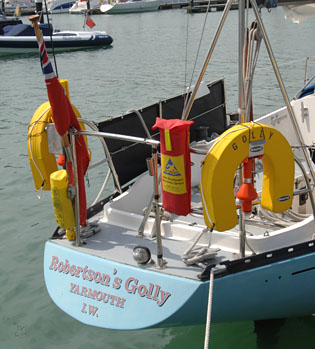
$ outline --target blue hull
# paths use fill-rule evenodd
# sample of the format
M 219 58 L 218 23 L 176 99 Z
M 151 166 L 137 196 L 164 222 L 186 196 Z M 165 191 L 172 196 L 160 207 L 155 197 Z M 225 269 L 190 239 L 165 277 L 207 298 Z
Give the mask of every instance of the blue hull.
M 47 242 L 45 247 L 44 268 L 45 282 L 51 298 L 63 311 L 85 324 L 109 329 L 132 330 L 150 327 L 160 327 L 197 324 L 206 322 L 209 281 L 196 281 L 189 279 L 170 276 L 164 273 L 129 266 L 82 253 L 63 247 L 52 242 Z M 223 322 L 290 317 L 315 313 L 315 253 L 310 253 L 259 267 L 222 276 L 216 275 L 214 283 L 212 318 L 213 322 Z

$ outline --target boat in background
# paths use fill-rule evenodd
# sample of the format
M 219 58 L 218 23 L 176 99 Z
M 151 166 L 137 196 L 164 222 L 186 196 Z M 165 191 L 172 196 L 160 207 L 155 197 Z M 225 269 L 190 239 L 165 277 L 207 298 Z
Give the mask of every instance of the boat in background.
M 72 118 L 66 124 L 54 110 L 62 107 L 60 100 L 50 93 L 50 105 L 47 101 L 35 111 L 28 129 L 28 154 L 36 190 L 51 190 L 55 217 L 58 226 L 46 242 L 44 256 L 44 278 L 49 295 L 59 308 L 82 323 L 102 328 L 123 330 L 190 325 L 206 323 L 206 343 L 211 322 L 227 322 L 295 317 L 315 313 L 315 202 L 314 198 L 315 178 L 314 170 L 315 156 L 315 77 L 308 79 L 291 101 L 288 97 L 261 18 L 264 7 L 277 6 L 277 1 L 249 0 L 256 19 L 245 29 L 245 0 L 239 0 L 239 99 L 238 114 L 228 115 L 226 110 L 224 79 L 208 84 L 203 83 L 203 77 L 233 2 L 228 0 L 196 83 L 186 93 L 122 115 L 95 122 L 80 118 L 81 126 L 73 115 L 80 116 L 77 110 L 69 108 Z M 252 92 L 253 78 L 262 42 L 264 42 L 284 100 L 279 109 L 254 119 L 253 112 L 255 97 Z M 84 177 L 89 161 L 88 144 L 90 137 L 98 138 L 104 157 L 90 165 L 90 170 L 105 162 L 104 183 L 90 208 L 86 207 Z M 62 167 L 58 169 L 56 158 L 62 154 L 66 159 Z M 111 175 L 113 187 L 105 190 Z
M 34 0 L 27 1 L 19 0 L 3 0 L 4 4 L 3 9 L 6 15 L 11 15 L 15 16 L 28 15 L 34 14 L 36 10 L 36 5 L 34 1 Z
M 87 12 L 90 14 L 101 14 L 100 7 L 103 3 L 103 0 L 76 0 L 72 6 L 69 10 L 69 13 L 74 14 L 86 14 Z
M 94 48 L 110 47 L 113 41 L 112 37 L 103 31 L 53 31 L 52 25 L 45 24 L 41 24 L 40 27 L 43 33 L 46 44 L 48 50 L 63 51 L 77 50 L 81 49 Z M 34 30 L 31 25 L 22 24 L 20 24 L 5 26 L 1 29 L 3 33 L 0 36 L 0 56 L 6 55 L 32 53 L 38 53 L 38 46 L 35 35 Z
M 307 18 L 315 16 L 315 4 L 311 4 L 311 3 L 307 4 L 307 3 L 303 5 L 297 5 L 299 6 L 287 4 L 287 6 L 283 6 L 283 8 L 285 12 L 285 16 L 287 19 L 291 19 L 292 21 L 296 23 L 300 23 Z
M 2 33 L 2 28 L 8 25 L 11 25 L 22 24 L 22 20 L 18 17 L 12 16 L 8 16 L 4 15 L 2 11 L 0 9 L 0 36 Z
M 69 10 L 73 5 L 75 2 L 75 0 L 48 0 L 47 2 L 47 6 L 48 12 L 54 14 L 61 13 L 65 13 L 69 12 Z
M 108 4 L 104 4 L 100 6 L 100 11 L 105 14 L 118 14 L 131 13 L 142 12 L 157 11 L 159 8 L 160 4 L 160 0 L 130 0 L 126 1 L 109 1 Z

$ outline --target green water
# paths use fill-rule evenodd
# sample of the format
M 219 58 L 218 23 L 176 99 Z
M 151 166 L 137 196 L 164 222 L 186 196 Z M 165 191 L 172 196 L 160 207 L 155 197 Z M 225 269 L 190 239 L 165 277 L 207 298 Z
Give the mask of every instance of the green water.
M 1 230 L 0 253 L 1 298 L 0 309 L 0 349 L 84 348 L 203 348 L 205 326 L 156 329 L 127 332 L 112 331 L 89 327 L 78 322 L 59 310 L 51 301 L 45 287 L 42 266 L 44 245 L 55 226 L 49 193 L 43 193 L 39 201 L 35 193 L 27 156 L 26 137 L 29 122 L 36 108 L 47 99 L 45 87 L 38 56 L 29 56 L 0 58 L 0 99 L 0 158 L 1 162 L 0 183 Z M 57 59 L 59 77 L 69 79 L 72 102 L 85 118 L 98 121 L 108 116 L 122 113 L 131 108 L 140 107 L 182 92 L 189 81 L 195 59 L 204 18 L 204 14 L 187 15 L 184 9 L 178 9 L 151 13 L 110 16 L 93 16 L 97 30 L 105 30 L 115 39 L 112 49 L 92 50 L 58 54 Z M 256 324 L 252 322 L 225 324 L 215 324 L 211 326 L 211 348 L 315 348 L 315 318 L 309 317 L 273 321 Z M 289 96 L 293 96 L 303 84 L 305 56 L 315 55 L 314 20 L 307 20 L 298 26 L 284 19 L 282 9 L 278 9 L 269 14 L 264 12 L 265 23 Z M 206 80 L 211 81 L 226 75 L 227 110 L 234 112 L 237 108 L 237 12 L 233 11 L 228 15 L 227 23 L 206 74 Z M 254 114 L 265 113 L 283 105 L 270 65 L 266 60 L 266 53 L 263 48 L 255 76 L 257 80 L 254 85 Z M 197 69 L 198 74 L 221 13 L 209 14 Z M 55 28 L 82 30 L 83 16 L 66 14 L 53 17 Z M 102 173 L 102 168 L 88 175 L 91 184 L 101 185 Z

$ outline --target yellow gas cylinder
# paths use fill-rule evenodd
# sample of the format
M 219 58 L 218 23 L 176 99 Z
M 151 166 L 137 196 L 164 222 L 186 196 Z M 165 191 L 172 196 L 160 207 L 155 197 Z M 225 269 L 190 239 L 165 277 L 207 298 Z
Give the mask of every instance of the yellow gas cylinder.
M 69 184 L 66 170 L 59 170 L 54 172 L 50 175 L 50 179 L 51 193 L 54 212 L 55 218 L 57 223 L 59 227 L 66 230 L 73 231 L 75 226 L 75 219 L 73 210 L 72 201 L 68 197 L 68 188 Z

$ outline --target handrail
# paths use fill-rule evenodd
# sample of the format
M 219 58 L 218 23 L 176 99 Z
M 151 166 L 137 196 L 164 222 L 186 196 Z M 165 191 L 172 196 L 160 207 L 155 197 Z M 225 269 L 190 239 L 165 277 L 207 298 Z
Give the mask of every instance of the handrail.
M 299 90 L 293 98 L 293 100 L 297 100 L 296 99 L 300 98 L 301 93 L 304 92 L 307 87 L 307 85 L 308 87 L 315 78 L 315 74 L 311 79 L 308 79 L 304 86 Z
M 104 151 L 105 153 L 106 159 L 105 161 L 107 161 L 110 169 L 112 173 L 116 186 L 119 192 L 122 193 L 122 191 L 118 176 L 114 165 L 112 161 L 111 156 L 106 143 L 104 139 L 102 137 L 100 140 L 103 146 Z M 80 119 L 80 122 L 82 122 L 89 126 L 90 128 L 96 132 L 98 131 L 97 127 L 91 122 L 85 119 Z M 100 164 L 104 162 L 104 161 L 102 161 L 97 164 Z
M 90 136 L 101 137 L 121 140 L 131 142 L 146 144 L 152 146 L 152 150 L 154 165 L 154 194 L 156 229 L 157 252 L 157 256 L 158 268 L 165 268 L 165 262 L 163 258 L 163 252 L 160 222 L 159 192 L 158 160 L 158 147 L 161 142 L 151 139 L 138 137 L 128 136 L 120 134 L 116 134 L 104 132 L 94 131 L 79 131 L 71 129 L 70 128 L 69 133 L 71 137 L 71 141 L 73 154 L 73 163 L 74 181 L 76 190 L 75 203 L 75 211 L 76 233 L 76 246 L 81 246 L 80 227 L 80 218 L 79 195 L 78 177 L 77 170 L 77 161 L 75 145 L 75 138 L 77 135 Z M 104 183 L 108 181 L 106 178 Z
M 308 177 L 305 169 L 301 161 L 295 157 L 295 161 L 298 165 L 300 169 L 301 170 L 304 177 L 306 186 L 307 188 L 307 192 L 309 193 L 310 197 L 311 204 L 314 218 L 315 216 L 315 203 L 313 195 L 313 192 L 311 186 L 309 182 L 309 177 Z
M 310 82 L 308 78 L 308 64 L 310 60 L 315 60 L 315 56 L 308 56 L 306 59 L 305 74 L 304 84 L 308 85 L 307 84 L 308 81 L 308 83 Z M 314 78 L 313 76 L 312 80 Z
M 74 207 L 75 215 L 75 220 L 76 238 L 75 245 L 80 247 L 81 243 L 80 230 L 80 212 L 79 193 L 78 176 L 77 165 L 77 161 L 75 136 L 72 132 L 70 135 L 72 151 L 73 163 L 73 173 L 75 189 L 76 189 L 75 194 L 75 203 Z
M 138 110 L 134 109 L 131 109 L 126 112 L 128 113 L 135 113 L 138 117 L 146 133 L 148 138 L 152 138 L 150 133 L 147 127 L 141 114 Z
M 80 231 L 80 223 L 79 219 L 80 215 L 79 206 L 79 189 L 78 185 L 77 164 L 75 144 L 75 138 L 77 135 L 90 136 L 115 139 L 126 141 L 130 142 L 139 143 L 150 145 L 156 149 L 160 144 L 160 142 L 152 139 L 137 137 L 123 135 L 97 131 L 89 131 L 83 130 L 79 131 L 72 129 L 68 130 L 71 140 L 72 148 L 73 162 L 74 182 L 76 190 L 75 201 L 75 210 L 76 232 L 76 246 L 81 246 Z M 102 142 L 104 147 L 105 153 L 108 157 L 109 165 L 115 178 L 115 173 L 117 177 L 117 175 L 114 166 L 111 161 L 111 157 L 108 150 L 105 142 Z M 161 258 L 158 263 L 161 267 L 163 263 Z M 159 242 L 158 251 L 162 250 L 161 249 L 161 245 Z M 118 178 L 116 178 L 118 182 L 117 183 L 119 184 Z M 83 121 L 88 124 L 86 120 Z
M 129 136 L 120 134 L 116 134 L 112 133 L 96 131 L 80 131 L 74 130 L 76 131 L 69 131 L 69 133 L 76 135 L 81 135 L 101 137 L 114 139 L 121 140 L 129 142 L 145 144 L 153 146 L 159 146 L 160 142 L 156 140 L 140 137 Z

